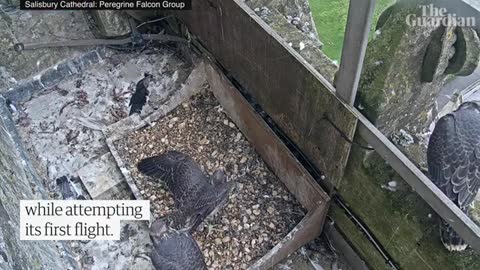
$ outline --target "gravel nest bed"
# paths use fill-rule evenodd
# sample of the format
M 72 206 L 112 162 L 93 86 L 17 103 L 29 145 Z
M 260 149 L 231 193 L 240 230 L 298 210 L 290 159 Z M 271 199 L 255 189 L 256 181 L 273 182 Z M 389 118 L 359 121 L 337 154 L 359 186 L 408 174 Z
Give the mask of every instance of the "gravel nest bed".
M 235 181 L 235 190 L 230 194 L 228 204 L 211 219 L 207 221 L 202 231 L 195 232 L 194 236 L 202 249 L 206 262 L 210 269 L 245 269 L 260 258 L 281 240 L 304 216 L 304 211 L 296 200 L 270 170 L 236 126 L 229 119 L 218 102 L 209 90 L 205 89 L 176 108 L 166 116 L 149 126 L 134 132 L 116 143 L 117 150 L 127 166 L 142 195 L 151 201 L 151 208 L 155 218 L 169 213 L 174 208 L 171 196 L 162 183 L 155 183 L 138 172 L 135 165 L 143 158 L 162 153 L 167 150 L 179 150 L 192 156 L 201 166 L 204 171 L 212 174 L 217 168 L 225 168 L 229 181 Z

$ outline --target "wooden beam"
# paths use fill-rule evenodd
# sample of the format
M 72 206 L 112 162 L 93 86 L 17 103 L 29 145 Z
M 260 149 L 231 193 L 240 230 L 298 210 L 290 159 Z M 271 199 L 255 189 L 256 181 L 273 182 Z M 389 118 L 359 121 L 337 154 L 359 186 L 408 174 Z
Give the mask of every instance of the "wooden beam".
M 288 148 L 268 125 L 256 112 L 248 102 L 242 95 L 227 79 L 218 69 L 210 65 L 206 65 L 207 79 L 214 94 L 228 115 L 252 144 L 257 152 L 280 180 L 295 197 L 300 202 L 303 207 L 310 211 L 320 205 L 327 205 L 330 199 L 327 195 L 315 180 L 293 155 Z
M 323 223 L 325 219 L 325 213 L 326 209 L 322 206 L 317 206 L 317 208 L 311 210 L 307 214 L 279 243 L 260 259 L 247 269 L 250 270 L 265 270 L 270 269 L 289 255 L 294 252 L 307 243 L 318 237 L 322 231 L 322 226 L 318 226 Z
M 388 139 L 371 123 L 363 116 L 360 112 L 356 111 L 359 121 L 357 127 L 357 131 L 361 137 L 365 139 L 387 162 L 420 196 L 424 200 L 433 208 L 435 212 L 451 225 L 454 229 L 471 247 L 480 253 L 480 228 L 464 213 L 425 175 Z
M 344 102 L 340 101 L 335 94 L 333 86 L 319 73 L 297 52 L 252 10 L 241 0 L 199 0 L 192 2 L 193 10 L 175 13 L 184 21 L 193 37 L 198 40 L 221 65 L 262 108 L 285 134 L 315 165 L 325 177 L 325 182 L 337 184 L 341 181 L 351 146 L 339 133 L 352 140 L 356 125 L 356 120 Z
M 361 73 L 369 35 L 371 22 L 375 5 L 375 0 L 350 0 L 348 16 L 343 46 L 340 66 L 336 80 L 336 93 L 342 100 L 351 105 L 354 104 Z

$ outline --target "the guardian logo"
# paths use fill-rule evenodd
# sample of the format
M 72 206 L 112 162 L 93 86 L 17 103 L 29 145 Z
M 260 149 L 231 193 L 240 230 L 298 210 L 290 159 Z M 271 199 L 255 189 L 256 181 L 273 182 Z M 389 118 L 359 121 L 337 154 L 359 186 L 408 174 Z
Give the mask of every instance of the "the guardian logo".
M 454 13 L 448 13 L 447 8 L 440 8 L 436 7 L 432 4 L 427 5 L 421 5 L 422 15 L 418 16 L 415 14 L 411 14 L 407 15 L 406 20 L 407 25 L 412 26 L 428 27 L 449 26 L 476 26 L 476 22 L 475 17 L 461 17 Z

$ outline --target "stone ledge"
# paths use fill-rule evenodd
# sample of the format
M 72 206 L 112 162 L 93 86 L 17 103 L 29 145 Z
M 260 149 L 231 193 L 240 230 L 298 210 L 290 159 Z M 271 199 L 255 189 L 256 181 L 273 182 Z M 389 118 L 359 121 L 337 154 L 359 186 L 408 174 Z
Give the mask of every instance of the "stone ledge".
M 93 64 L 100 62 L 105 55 L 105 49 L 96 49 L 74 58 L 66 60 L 56 65 L 45 70 L 31 79 L 23 82 L 5 91 L 0 91 L 0 92 L 5 92 L 3 96 L 13 102 L 25 102 L 32 98 L 36 92 L 52 87 L 64 79 L 72 75 L 80 73 L 88 68 Z
M 336 71 L 338 70 L 338 66 L 321 51 L 322 44 L 316 37 L 316 30 L 310 30 L 305 32 L 295 26 L 288 18 L 290 18 L 289 12 L 292 12 L 292 8 L 283 7 L 283 11 L 288 13 L 284 15 L 280 10 L 280 5 L 274 1 L 257 0 L 255 1 L 246 1 L 245 3 L 253 10 L 294 49 L 309 63 L 332 84 L 333 84 Z M 303 15 L 304 20 L 309 17 L 305 15 Z
M 27 80 L 39 72 L 56 64 L 64 59 L 74 57 L 91 50 L 84 47 L 71 47 L 47 48 L 17 52 L 13 49 L 13 45 L 20 42 L 27 43 L 50 42 L 48 41 L 71 39 L 83 39 L 92 38 L 92 34 L 89 30 L 88 26 L 82 15 L 81 11 L 45 11 L 39 12 L 14 9 L 3 13 L 0 17 L 0 89 L 7 89 L 13 87 L 23 80 Z

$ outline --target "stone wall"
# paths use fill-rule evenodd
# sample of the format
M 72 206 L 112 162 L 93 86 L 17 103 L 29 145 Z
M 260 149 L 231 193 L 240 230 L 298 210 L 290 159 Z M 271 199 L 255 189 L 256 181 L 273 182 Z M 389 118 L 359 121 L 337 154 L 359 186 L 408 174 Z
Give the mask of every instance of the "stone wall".
M 76 269 L 73 262 L 64 247 L 63 243 L 50 241 L 20 241 L 19 236 L 19 204 L 21 199 L 44 199 L 46 195 L 42 187 L 41 179 L 37 175 L 26 155 L 22 146 L 4 99 L 0 97 L 0 269 L 17 269 L 22 270 L 37 269 Z
M 6 91 L 25 80 L 30 78 L 50 67 L 54 66 L 59 62 L 67 58 L 78 56 L 92 49 L 87 47 L 74 47 L 68 48 L 64 47 L 39 49 L 35 50 L 26 50 L 22 52 L 17 52 L 13 49 L 13 45 L 17 43 L 26 43 L 49 42 L 68 39 L 85 39 L 93 37 L 83 16 L 81 11 L 40 11 L 42 12 L 20 11 L 16 8 L 7 12 L 0 12 L 0 92 Z
M 369 42 L 356 105 L 374 122 L 379 130 L 390 139 L 415 163 L 426 172 L 426 144 L 428 140 L 430 124 L 435 120 L 436 100 L 447 78 L 446 70 L 450 62 L 452 47 L 456 39 L 453 29 L 447 29 L 440 35 L 436 35 L 437 29 L 433 27 L 410 27 L 405 23 L 407 15 L 412 14 L 420 15 L 418 5 L 432 2 L 428 0 L 401 0 L 380 16 L 374 39 Z M 353 146 L 342 183 L 337 187 L 339 193 L 376 239 L 393 263 L 400 269 L 480 269 L 480 257 L 472 249 L 458 253 L 450 253 L 441 244 L 439 230 L 439 219 L 436 214 L 418 194 L 376 153 Z M 342 212 L 334 207 L 332 214 L 338 226 L 368 263 L 372 269 L 391 269 L 374 246 L 355 226 Z M 357 137 L 355 141 L 361 145 L 368 145 L 365 141 Z M 423 75 L 428 73 L 431 78 L 427 82 Z M 427 57 L 429 49 L 432 53 L 432 57 Z
M 318 34 L 315 25 L 308 0 L 283 1 L 279 0 L 248 0 L 244 2 L 253 10 L 294 49 L 303 57 L 332 84 L 333 84 L 335 74 L 338 68 L 336 64 L 322 52 L 321 48 L 323 44 L 318 38 Z

